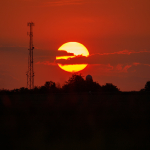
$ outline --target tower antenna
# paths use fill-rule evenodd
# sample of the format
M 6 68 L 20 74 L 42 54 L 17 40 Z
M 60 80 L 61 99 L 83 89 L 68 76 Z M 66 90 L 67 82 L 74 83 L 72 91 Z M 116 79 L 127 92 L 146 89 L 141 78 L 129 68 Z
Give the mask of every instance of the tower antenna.
M 30 26 L 30 32 L 28 32 L 29 37 L 30 36 L 29 48 L 28 51 L 29 49 L 28 62 L 28 70 L 26 76 L 27 74 L 27 88 L 29 89 L 33 89 L 34 87 L 34 78 L 33 63 L 33 48 L 34 50 L 33 43 L 33 33 L 32 28 L 34 25 L 34 23 L 33 22 L 29 22 L 28 24 L 27 22 L 27 26 Z

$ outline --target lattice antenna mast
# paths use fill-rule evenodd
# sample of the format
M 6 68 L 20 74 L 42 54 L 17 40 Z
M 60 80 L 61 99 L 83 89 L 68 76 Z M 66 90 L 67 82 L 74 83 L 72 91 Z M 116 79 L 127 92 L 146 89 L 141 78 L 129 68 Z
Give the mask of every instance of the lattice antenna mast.
M 33 89 L 34 87 L 34 77 L 33 62 L 33 48 L 34 50 L 33 43 L 33 33 L 32 28 L 34 25 L 34 23 L 33 22 L 29 22 L 28 24 L 27 22 L 27 26 L 30 26 L 30 32 L 28 34 L 30 37 L 29 47 L 28 51 L 29 49 L 28 64 L 28 70 L 26 76 L 27 74 L 27 88 L 29 89 Z

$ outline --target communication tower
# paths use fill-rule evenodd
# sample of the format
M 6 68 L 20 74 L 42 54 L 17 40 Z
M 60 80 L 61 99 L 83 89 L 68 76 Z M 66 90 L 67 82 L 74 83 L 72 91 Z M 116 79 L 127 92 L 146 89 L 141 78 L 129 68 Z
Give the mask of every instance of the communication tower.
M 33 48 L 34 50 L 33 43 L 33 33 L 32 28 L 34 25 L 34 23 L 33 22 L 29 22 L 28 24 L 27 22 L 27 26 L 31 27 L 30 28 L 30 32 L 26 33 L 29 35 L 30 38 L 29 47 L 28 51 L 29 49 L 28 62 L 28 70 L 26 76 L 27 74 L 27 88 L 29 89 L 33 89 L 34 87 L 34 77 L 33 62 Z

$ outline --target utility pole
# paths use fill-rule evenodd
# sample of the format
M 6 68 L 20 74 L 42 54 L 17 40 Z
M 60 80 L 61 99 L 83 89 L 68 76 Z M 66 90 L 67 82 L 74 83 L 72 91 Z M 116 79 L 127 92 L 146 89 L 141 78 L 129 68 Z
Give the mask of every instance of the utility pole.
M 30 38 L 29 47 L 28 51 L 29 49 L 28 61 L 28 70 L 26 76 L 27 74 L 27 88 L 29 89 L 33 89 L 34 87 L 34 77 L 33 62 L 33 48 L 34 50 L 33 43 L 33 33 L 32 28 L 34 25 L 34 23 L 33 22 L 29 22 L 28 24 L 27 22 L 27 26 L 30 26 L 30 32 L 28 34 Z

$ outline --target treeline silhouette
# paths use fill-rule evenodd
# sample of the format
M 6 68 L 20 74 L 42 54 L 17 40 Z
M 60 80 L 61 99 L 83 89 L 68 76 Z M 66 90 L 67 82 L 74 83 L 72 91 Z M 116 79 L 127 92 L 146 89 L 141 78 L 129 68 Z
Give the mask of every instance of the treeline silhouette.
M 43 86 L 37 87 L 37 86 L 33 89 L 29 90 L 28 88 L 22 87 L 18 89 L 9 90 L 5 89 L 1 89 L 0 92 L 0 94 L 36 94 L 42 94 L 47 93 L 45 94 L 52 93 L 73 93 L 71 92 L 80 93 L 85 92 L 92 93 L 94 92 L 107 93 L 105 92 L 110 93 L 108 92 L 118 93 L 122 92 L 119 88 L 111 83 L 106 83 L 106 84 L 101 86 L 99 83 L 95 82 L 91 79 L 92 80 L 88 80 L 84 79 L 82 75 L 74 74 L 73 74 L 65 84 L 61 87 L 56 85 L 56 83 L 52 81 L 47 81 Z M 139 91 L 132 91 L 132 95 L 134 93 L 141 92 L 139 93 L 145 92 L 143 93 L 150 92 L 150 81 L 147 81 L 144 88 Z M 127 92 L 125 93 L 130 93 L 128 92 Z
M 2 90 L 0 96 L 0 146 L 8 150 L 27 150 L 25 149 L 32 150 L 75 150 L 79 149 L 84 150 L 108 150 L 112 149 L 119 150 L 142 150 L 140 149 L 149 150 L 150 148 L 150 106 L 150 82 L 148 81 L 143 89 L 138 92 L 121 92 L 117 87 L 112 84 L 108 84 L 101 86 L 92 80 L 84 80 L 82 76 L 80 75 L 73 74 L 65 84 L 61 87 L 57 87 L 55 83 L 51 81 L 46 82 L 43 86 L 34 88 L 32 91 L 25 88 L 16 89 L 11 91 L 7 90 Z
M 0 94 L 4 93 L 7 94 L 11 94 L 18 93 L 22 94 L 31 93 L 61 93 L 78 92 L 76 93 L 87 92 L 91 93 L 94 92 L 120 92 L 120 90 L 116 86 L 111 83 L 106 83 L 106 85 L 101 86 L 99 83 L 95 82 L 91 79 L 92 80 L 85 80 L 81 74 L 80 75 L 76 74 L 73 74 L 65 84 L 61 87 L 56 86 L 56 83 L 52 81 L 47 81 L 44 85 L 39 87 L 35 87 L 34 89 L 30 90 L 28 88 L 22 87 L 19 89 L 10 90 L 2 89 L 0 90 Z

